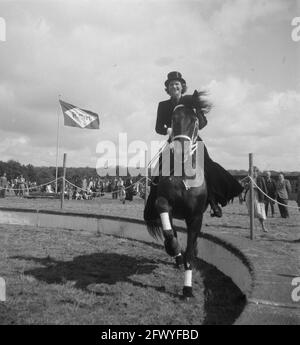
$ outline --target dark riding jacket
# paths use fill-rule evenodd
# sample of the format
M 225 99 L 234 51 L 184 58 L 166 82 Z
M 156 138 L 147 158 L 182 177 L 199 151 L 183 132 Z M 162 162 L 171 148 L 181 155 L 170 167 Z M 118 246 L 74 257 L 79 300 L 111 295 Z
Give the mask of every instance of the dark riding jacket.
M 269 196 L 274 199 L 276 198 L 276 184 L 275 180 L 271 178 L 269 179 L 266 178 L 265 181 L 268 196 Z
M 158 134 L 165 135 L 167 134 L 167 128 L 171 127 L 172 114 L 174 109 L 177 105 L 184 104 L 184 99 L 182 96 L 177 104 L 171 99 L 164 101 L 160 102 L 158 106 L 157 115 L 156 125 L 155 129 Z M 200 108 L 195 107 L 197 116 L 199 121 L 199 129 L 200 129 L 204 128 L 207 124 L 207 120 Z

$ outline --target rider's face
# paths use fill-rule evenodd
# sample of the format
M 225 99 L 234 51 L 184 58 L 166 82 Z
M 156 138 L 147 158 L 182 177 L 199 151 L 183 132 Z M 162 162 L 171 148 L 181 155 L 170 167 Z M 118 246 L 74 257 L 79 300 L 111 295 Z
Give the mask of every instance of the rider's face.
M 182 85 L 180 81 L 174 80 L 169 83 L 168 90 L 169 93 L 172 98 L 176 98 L 181 97 L 182 93 Z

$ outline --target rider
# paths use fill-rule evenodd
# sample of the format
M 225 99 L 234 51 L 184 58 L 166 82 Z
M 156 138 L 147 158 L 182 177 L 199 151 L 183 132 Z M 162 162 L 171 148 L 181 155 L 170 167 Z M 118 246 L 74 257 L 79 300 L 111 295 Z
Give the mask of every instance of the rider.
M 174 71 L 169 73 L 165 82 L 165 91 L 169 94 L 170 99 L 159 103 L 158 107 L 156 125 L 155 129 L 158 134 L 165 135 L 169 133 L 169 129 L 171 125 L 172 114 L 175 107 L 180 104 L 185 104 L 186 100 L 194 99 L 194 106 L 199 122 L 199 129 L 201 129 L 207 125 L 207 120 L 204 114 L 209 112 L 211 108 L 211 104 L 202 100 L 201 97 L 206 92 L 197 92 L 195 89 L 193 96 L 183 96 L 187 89 L 186 83 L 180 72 Z M 225 206 L 229 200 L 238 195 L 242 192 L 243 188 L 233 177 L 233 176 L 217 163 L 212 160 L 209 156 L 206 148 L 204 144 L 204 170 L 208 191 L 208 200 L 212 211 L 211 216 L 220 217 L 222 216 L 222 209 L 218 204 Z M 197 140 L 202 140 L 199 136 Z

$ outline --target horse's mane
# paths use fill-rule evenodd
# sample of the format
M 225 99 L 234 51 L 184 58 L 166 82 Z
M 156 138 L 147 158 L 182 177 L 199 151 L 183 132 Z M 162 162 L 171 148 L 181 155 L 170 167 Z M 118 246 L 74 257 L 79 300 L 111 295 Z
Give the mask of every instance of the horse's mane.
M 195 90 L 193 94 L 194 95 L 184 95 L 182 98 L 182 104 L 187 107 L 190 108 L 197 108 L 195 109 L 200 110 L 205 114 L 207 114 L 211 110 L 213 106 L 211 102 L 206 99 L 206 96 L 208 96 L 208 91 L 204 90 L 203 91 L 199 91 Z

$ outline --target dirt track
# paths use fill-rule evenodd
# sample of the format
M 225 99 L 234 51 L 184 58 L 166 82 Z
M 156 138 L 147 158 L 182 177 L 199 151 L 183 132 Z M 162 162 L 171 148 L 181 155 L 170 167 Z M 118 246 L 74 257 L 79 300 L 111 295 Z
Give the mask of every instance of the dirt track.
M 243 306 L 239 291 L 235 289 L 230 280 L 212 267 L 202 262 L 193 278 L 196 299 L 188 303 L 183 303 L 180 298 L 184 272 L 178 272 L 160 245 L 155 246 L 139 242 L 107 236 L 96 237 L 94 235 L 60 229 L 52 229 L 0 225 L 1 259 L 1 275 L 6 279 L 8 300 L 1 304 L 0 323 L 30 324 L 35 323 L 86 324 L 230 324 L 238 316 Z M 290 219 L 280 219 L 278 214 L 267 222 L 270 232 L 266 235 L 256 228 L 256 241 L 278 255 L 287 254 L 299 261 L 299 227 L 300 213 L 292 209 Z M 203 232 L 228 234 L 244 238 L 249 237 L 249 219 L 244 205 L 236 203 L 228 205 L 224 210 L 224 216 L 220 219 L 210 218 L 208 213 L 205 214 Z M 65 209 L 70 211 L 121 215 L 141 218 L 143 207 L 143 201 L 136 199 L 131 203 L 122 204 L 118 201 L 104 198 L 92 201 L 66 201 Z M 0 200 L 0 206 L 13 207 L 49 209 L 59 209 L 59 200 L 29 200 L 14 198 Z
M 173 262 L 164 252 L 160 245 L 154 245 L 103 235 L 99 237 L 62 229 L 35 228 L 26 226 L 6 226 L 0 225 L 2 259 L 1 264 L 1 273 L 7 284 L 7 302 L 1 305 L 0 324 L 163 324 L 231 324 L 243 309 L 243 301 L 238 290 L 230 280 L 211 266 L 201 262 L 198 267 L 199 271 L 194 274 L 194 288 L 195 298 L 186 303 L 180 299 L 184 273 L 175 268 Z

